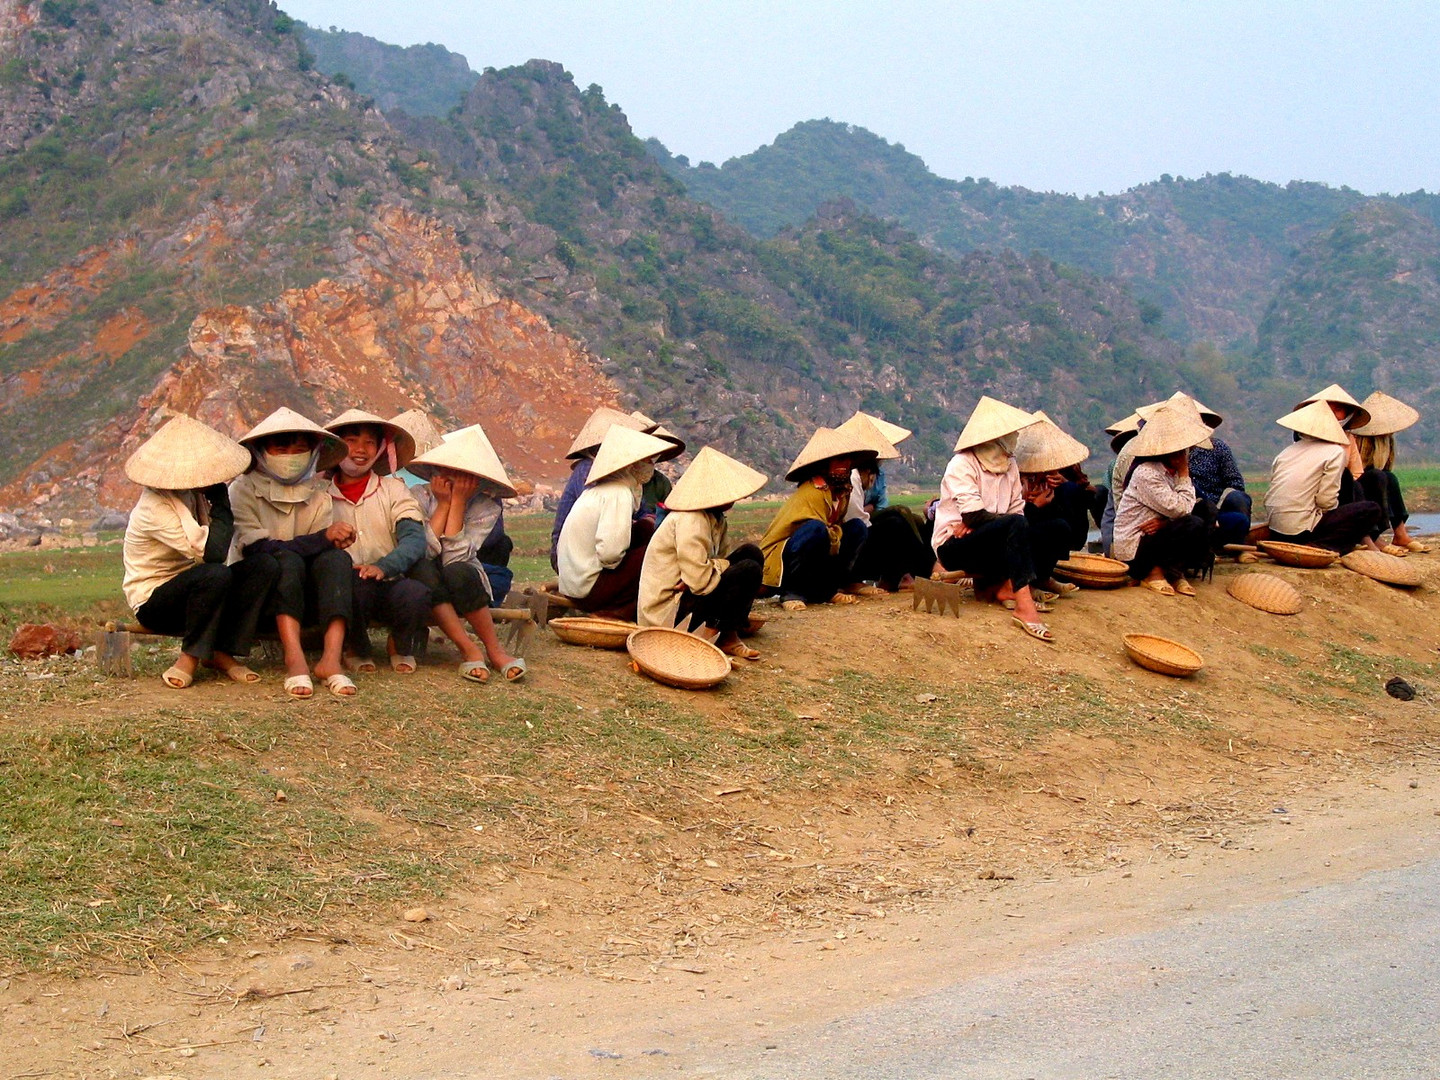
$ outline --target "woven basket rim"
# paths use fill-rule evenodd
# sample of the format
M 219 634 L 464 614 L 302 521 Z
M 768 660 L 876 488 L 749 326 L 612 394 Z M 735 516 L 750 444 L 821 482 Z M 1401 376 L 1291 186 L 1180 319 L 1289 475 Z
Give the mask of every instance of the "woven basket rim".
M 1056 576 L 1082 587 L 1105 588 L 1116 588 L 1126 585 L 1130 579 L 1128 575 L 1096 575 L 1072 570 L 1068 571 L 1057 569 Z
M 1301 568 L 1324 568 L 1340 558 L 1339 553 L 1327 548 L 1269 540 L 1264 540 L 1257 543 L 1260 550 L 1285 565 L 1292 565 Z
M 642 672 L 658 681 L 684 689 L 705 689 L 717 685 L 727 677 L 731 670 L 728 658 L 714 645 L 681 630 L 663 627 L 644 627 L 631 632 L 626 641 L 626 650 Z M 664 642 L 677 648 L 683 648 L 696 658 L 703 657 L 712 670 L 707 672 L 681 670 L 666 666 L 667 658 L 663 656 L 658 664 L 654 655 L 647 655 L 649 648 L 646 642 Z
M 1088 553 L 1076 553 L 1056 563 L 1057 568 L 1063 568 L 1077 570 L 1095 575 L 1120 574 L 1128 573 L 1129 566 L 1124 562 L 1100 555 Z
M 582 645 L 614 649 L 623 649 L 630 634 L 638 628 L 637 624 L 593 616 L 567 616 L 548 620 L 548 624 L 560 640 L 568 644 Z

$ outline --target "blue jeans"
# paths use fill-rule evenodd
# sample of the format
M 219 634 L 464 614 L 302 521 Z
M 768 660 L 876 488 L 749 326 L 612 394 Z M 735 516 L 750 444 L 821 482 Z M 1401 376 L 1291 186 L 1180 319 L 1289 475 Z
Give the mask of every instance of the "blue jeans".
M 800 599 L 810 603 L 828 602 L 844 585 L 850 584 L 856 557 L 868 533 L 868 528 L 863 521 L 857 519 L 843 523 L 839 552 L 833 556 L 830 552 L 830 537 L 825 523 L 817 519 L 810 519 L 799 525 L 786 542 L 782 553 L 783 569 L 781 592 L 784 599 Z
M 1217 551 L 1226 544 L 1246 542 L 1251 524 L 1252 499 L 1250 495 L 1241 491 L 1230 491 L 1220 503 L 1212 546 Z

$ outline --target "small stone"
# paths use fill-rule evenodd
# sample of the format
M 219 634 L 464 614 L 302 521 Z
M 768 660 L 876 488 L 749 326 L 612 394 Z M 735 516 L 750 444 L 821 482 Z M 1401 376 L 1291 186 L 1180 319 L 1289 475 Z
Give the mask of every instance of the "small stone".
M 418 906 L 406 910 L 402 917 L 404 921 L 415 923 L 421 923 L 429 920 L 430 916 L 427 910 L 423 907 Z
M 288 797 L 286 792 L 282 790 L 276 790 L 275 793 L 274 798 L 277 803 L 284 803 L 288 801 Z
M 315 963 L 314 959 L 304 954 L 298 954 L 291 959 L 289 966 L 292 971 L 302 970 L 314 967 Z
M 511 973 L 524 973 L 533 971 L 532 966 L 524 960 L 518 958 L 511 961 L 506 964 L 504 970 Z
M 1418 780 L 1410 780 L 1407 786 L 1411 789 L 1418 789 L 1419 785 Z
M 451 992 L 463 990 L 467 987 L 467 983 L 464 977 L 458 974 L 452 974 L 444 979 L 442 983 L 442 989 Z
M 73 630 L 48 623 L 44 624 L 23 623 L 18 627 L 9 644 L 9 652 L 22 659 L 37 659 L 71 653 L 81 648 L 82 643 L 78 634 Z
M 178 1051 L 178 1055 L 183 1058 L 192 1058 L 197 1056 L 197 1051 L 190 1047 L 183 1047 Z
M 590 1055 L 598 1059 L 611 1060 L 618 1060 L 622 1059 L 623 1055 L 617 1052 L 606 1049 L 597 1049 L 593 1048 L 589 1050 Z
M 1386 693 L 1397 700 L 1406 701 L 1414 700 L 1416 693 L 1412 685 L 1398 675 L 1389 679 L 1385 685 Z

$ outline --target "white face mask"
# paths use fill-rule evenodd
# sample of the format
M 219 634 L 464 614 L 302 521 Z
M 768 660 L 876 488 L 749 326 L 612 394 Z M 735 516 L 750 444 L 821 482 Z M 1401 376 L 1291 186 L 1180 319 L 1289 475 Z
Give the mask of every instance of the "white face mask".
M 339 469 L 345 476 L 351 479 L 355 479 L 365 475 L 370 472 L 373 461 L 364 465 L 358 464 L 348 457 L 339 462 Z
M 265 452 L 260 463 L 263 472 L 282 484 L 291 485 L 306 479 L 313 471 L 313 466 L 317 456 L 317 451 L 302 453 L 276 454 Z

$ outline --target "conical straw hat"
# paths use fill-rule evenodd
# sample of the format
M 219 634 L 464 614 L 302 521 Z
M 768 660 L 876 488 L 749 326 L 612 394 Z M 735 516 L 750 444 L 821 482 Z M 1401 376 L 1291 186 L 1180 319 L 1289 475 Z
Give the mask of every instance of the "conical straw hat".
M 626 467 L 647 459 L 656 459 L 671 449 L 674 444 L 631 428 L 623 427 L 617 423 L 612 425 L 603 438 L 593 463 L 586 485 L 593 485 L 612 476 Z
M 1105 433 L 1112 436 L 1138 431 L 1141 418 L 1138 412 L 1133 412 L 1127 416 L 1114 422 L 1104 429 Z
M 876 454 L 872 446 L 853 431 L 847 432 L 821 426 L 815 432 L 787 471 L 786 479 L 793 482 L 803 479 L 817 465 L 834 457 Z
M 499 498 L 515 497 L 516 491 L 483 429 L 477 424 L 446 435 L 438 445 L 413 460 L 410 466 L 412 472 L 427 479 L 432 475 L 434 467 L 442 467 L 468 473 L 484 481 L 486 489 Z
M 440 443 L 442 436 L 429 414 L 418 408 L 412 408 L 393 417 L 390 422 L 406 430 L 414 441 L 416 455 L 425 454 Z
M 954 448 L 958 452 L 1016 433 L 1035 422 L 1032 414 L 988 396 L 982 396 L 969 418 Z
M 205 488 L 220 483 L 227 483 L 245 471 L 252 461 L 250 452 L 238 443 L 205 424 L 188 416 L 176 414 L 126 460 L 124 470 L 129 480 L 146 487 L 175 491 Z
M 1380 391 L 1375 391 L 1366 398 L 1361 407 L 1370 413 L 1370 421 L 1362 427 L 1351 426 L 1349 430 L 1355 435 L 1376 436 L 1391 435 L 1410 427 L 1418 421 L 1420 413 L 1412 407 Z
M 900 454 L 891 441 L 877 425 L 865 414 L 857 412 L 835 430 L 839 432 L 857 437 L 882 460 L 898 459 Z
M 671 449 L 657 458 L 658 462 L 670 461 L 684 453 L 686 446 L 685 441 L 662 425 L 656 425 L 652 430 L 647 432 L 672 444 Z
M 1323 399 L 1309 403 L 1278 419 L 1277 424 L 1299 433 L 1322 441 L 1343 445 L 1348 443 L 1348 435 L 1331 410 L 1327 401 Z
M 639 422 L 641 426 L 640 430 L 647 434 L 654 434 L 656 429 L 662 425 L 639 410 L 633 410 L 629 414 L 633 419 Z
M 1204 424 L 1193 404 L 1176 402 L 1165 404 L 1152 415 L 1136 437 L 1126 448 L 1132 459 L 1161 457 L 1208 443 L 1211 429 Z
M 1163 405 L 1174 403 L 1187 402 L 1193 406 L 1203 422 L 1212 429 L 1217 428 L 1223 423 L 1223 418 L 1217 413 L 1207 408 L 1196 399 L 1182 392 L 1178 391 L 1168 399 L 1137 408 L 1135 414 L 1142 420 L 1147 420 Z
M 1354 411 L 1348 422 L 1342 425 L 1352 431 L 1355 427 L 1368 425 L 1371 417 L 1369 411 L 1338 384 L 1331 385 L 1296 404 L 1295 411 L 1299 411 L 1302 407 L 1315 402 L 1324 402 L 1349 406 Z
M 877 428 L 882 436 L 893 445 L 897 446 L 906 439 L 910 438 L 914 432 L 909 429 L 862 411 L 857 411 L 854 415 L 866 419 Z
M 572 443 L 566 455 L 567 459 L 576 459 L 598 449 L 611 426 L 618 425 L 631 430 L 643 430 L 646 424 L 630 414 L 604 406 L 598 408 L 589 416 Z
M 1019 434 L 1015 455 L 1021 473 L 1045 473 L 1078 465 L 1090 457 L 1088 448 L 1058 427 L 1042 410 L 1034 414 L 1037 421 Z
M 752 495 L 767 483 L 768 478 L 763 474 L 707 445 L 701 449 L 664 501 L 665 508 L 674 511 L 698 511 L 731 504 Z
M 372 425 L 380 427 L 387 438 L 393 442 L 396 454 L 395 469 L 405 468 L 415 455 L 415 440 L 407 430 L 394 422 L 386 420 L 374 414 L 358 409 L 351 409 L 337 416 L 325 425 L 326 430 L 338 433 L 339 429 L 354 425 Z M 378 475 L 384 475 L 391 471 L 391 464 L 383 452 L 374 462 L 373 471 Z
M 259 451 L 258 442 L 269 436 L 280 434 L 303 433 L 318 437 L 321 449 L 315 467 L 318 472 L 330 469 L 347 455 L 348 449 L 342 440 L 299 413 L 286 407 L 282 407 L 276 410 L 241 437 L 238 441 L 252 451 Z

